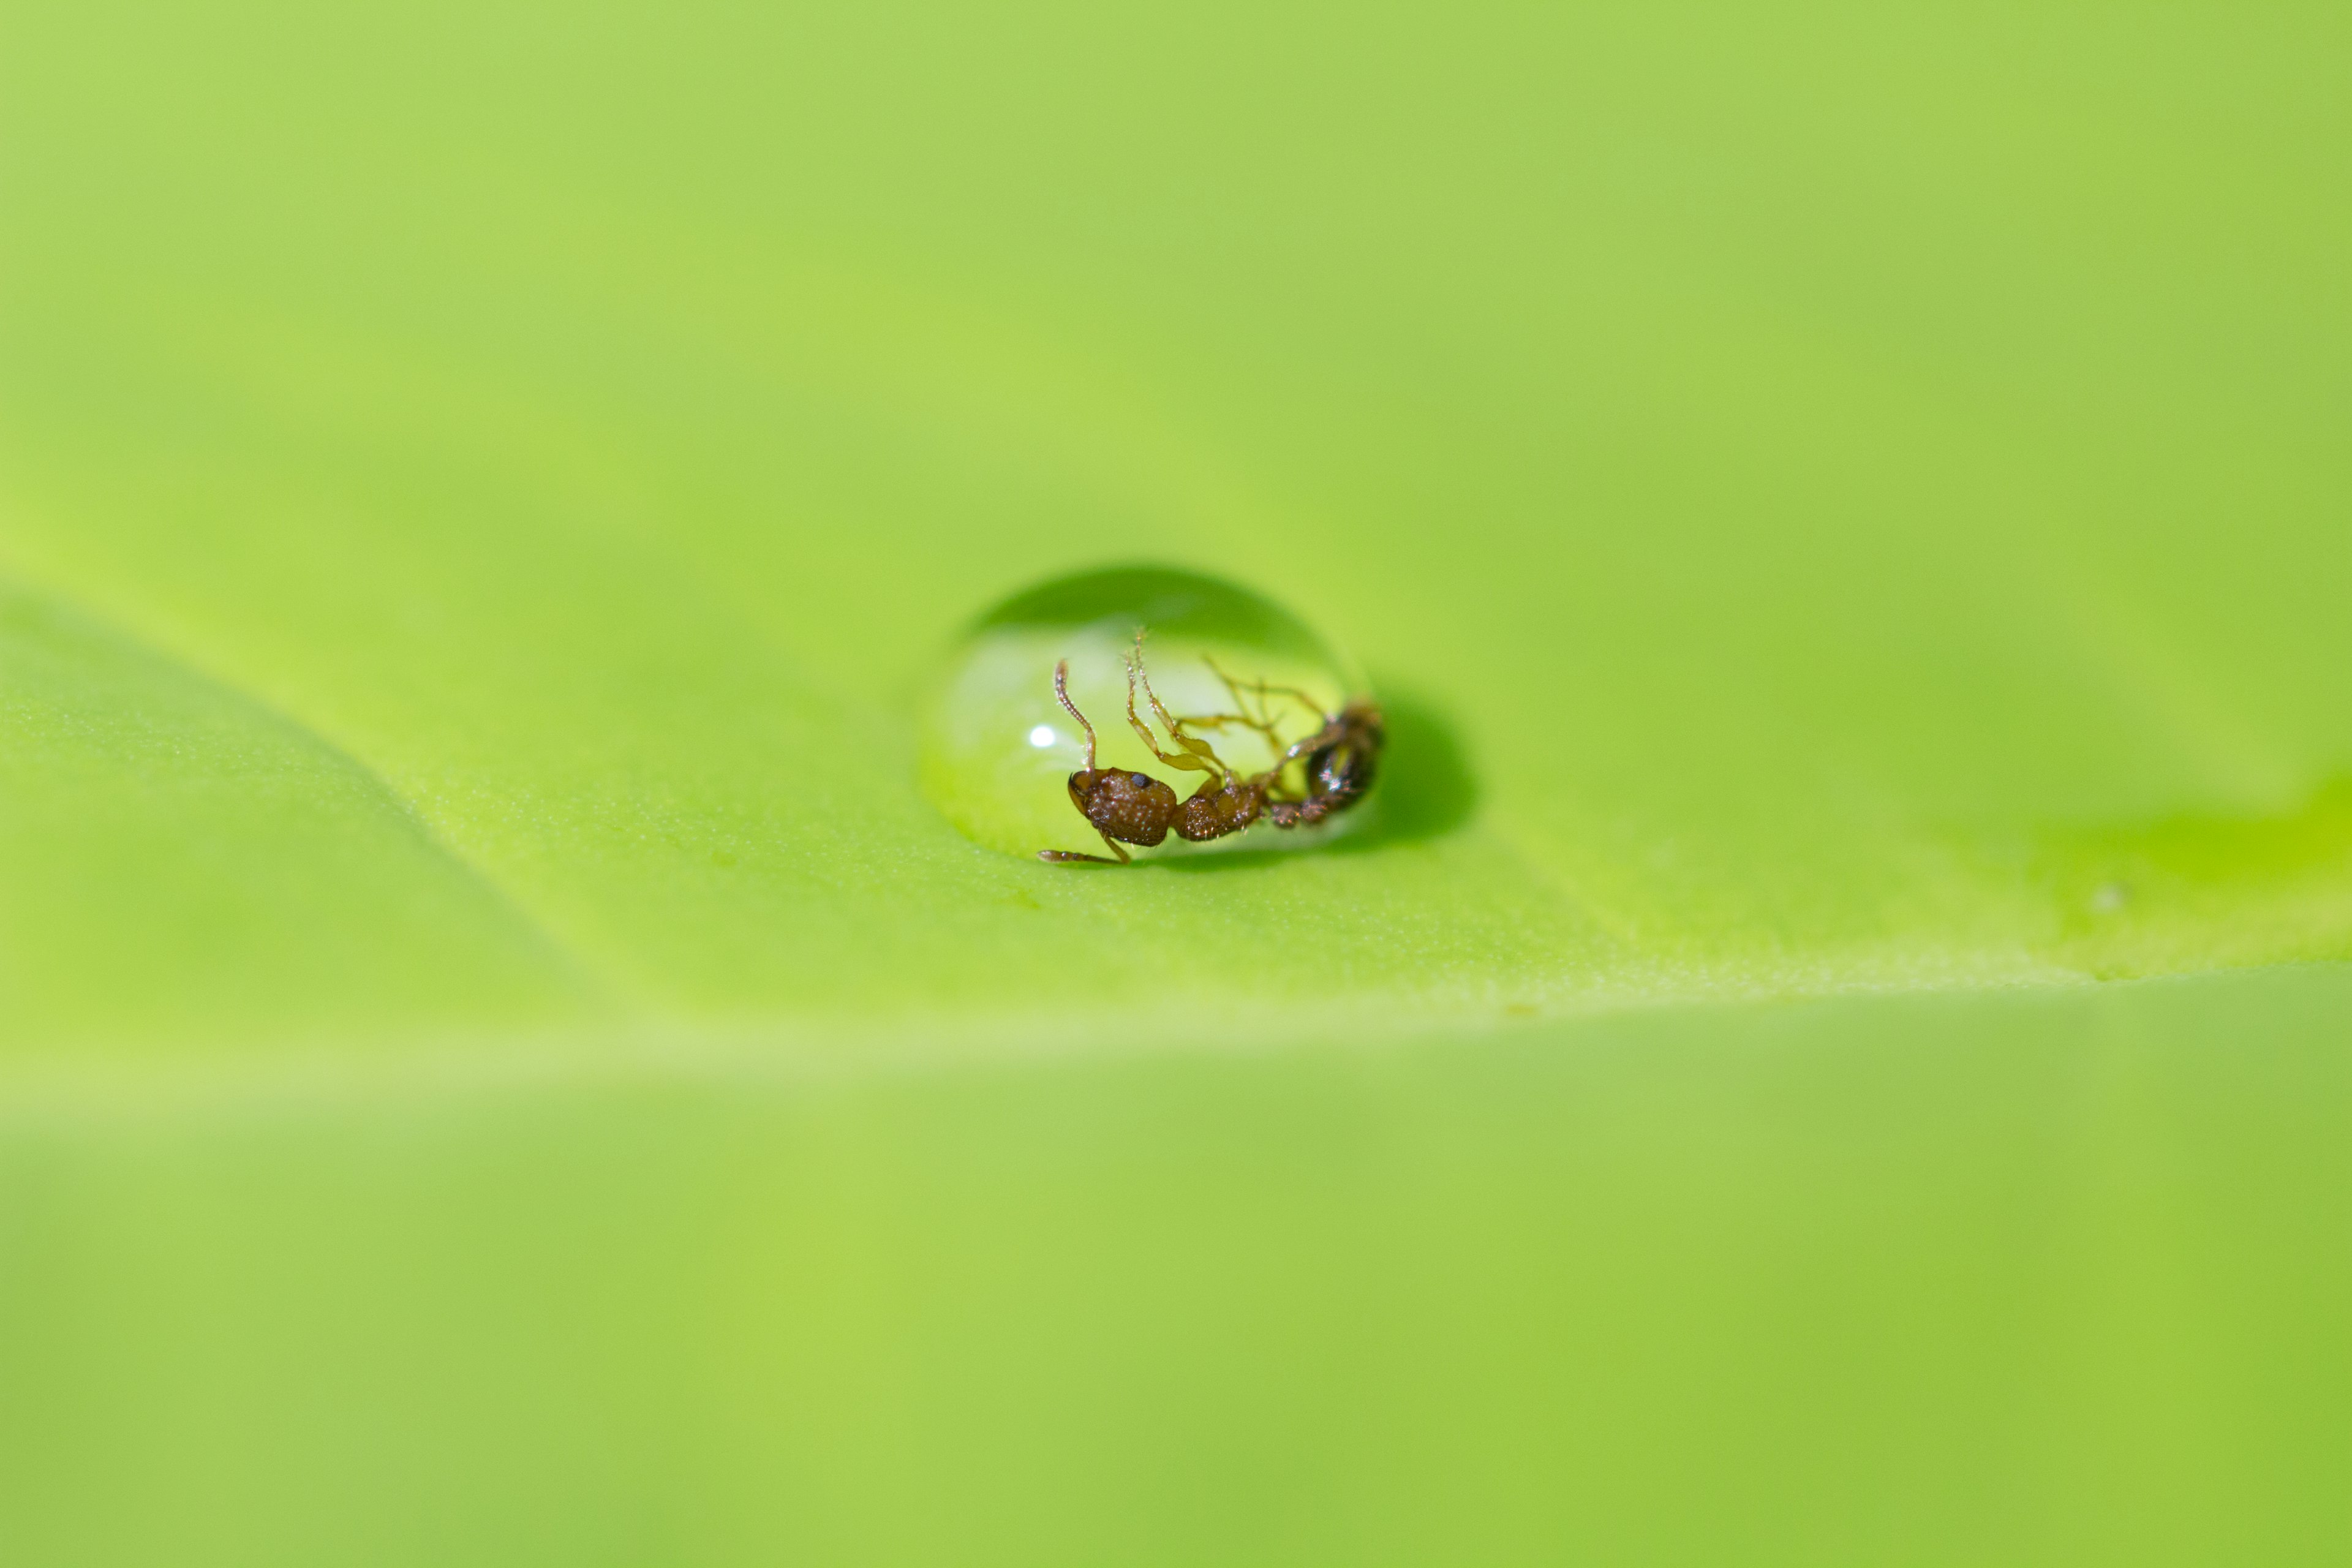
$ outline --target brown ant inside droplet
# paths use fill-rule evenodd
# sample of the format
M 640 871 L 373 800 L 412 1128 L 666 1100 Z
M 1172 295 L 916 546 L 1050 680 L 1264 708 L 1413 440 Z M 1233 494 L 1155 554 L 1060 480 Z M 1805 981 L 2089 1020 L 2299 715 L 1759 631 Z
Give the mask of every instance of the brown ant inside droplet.
M 1263 817 L 1286 829 L 1312 825 L 1353 805 L 1368 793 L 1375 777 L 1385 733 L 1381 710 L 1370 699 L 1356 699 L 1333 714 L 1296 688 L 1237 680 L 1211 660 L 1206 662 L 1233 699 L 1236 712 L 1179 718 L 1152 691 L 1143 657 L 1144 630 L 1139 629 L 1127 663 L 1129 722 L 1154 756 L 1169 767 L 1209 775 L 1192 795 L 1180 802 L 1171 785 L 1140 773 L 1097 768 L 1097 732 L 1067 694 L 1067 659 L 1056 663 L 1055 696 L 1086 734 L 1085 766 L 1069 776 L 1067 786 L 1073 804 L 1102 837 L 1116 859 L 1072 851 L 1040 850 L 1039 858 L 1053 863 L 1129 864 L 1128 844 L 1156 847 L 1173 831 L 1185 841 L 1202 842 L 1242 832 Z M 1221 730 L 1234 725 L 1261 734 L 1276 760 L 1267 770 L 1247 775 L 1229 765 L 1195 730 Z M 1316 728 L 1286 745 L 1274 717 L 1276 697 L 1297 703 L 1316 720 Z M 1137 709 L 1138 687 L 1176 750 L 1165 750 Z M 1289 786 L 1283 778 L 1293 764 L 1304 761 L 1304 784 Z

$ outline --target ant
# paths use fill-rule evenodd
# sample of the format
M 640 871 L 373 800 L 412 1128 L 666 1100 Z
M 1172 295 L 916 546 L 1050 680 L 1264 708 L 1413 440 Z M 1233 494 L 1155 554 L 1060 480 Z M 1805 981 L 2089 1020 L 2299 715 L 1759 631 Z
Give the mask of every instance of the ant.
M 1156 758 L 1171 768 L 1209 775 L 1192 796 L 1180 802 L 1172 786 L 1142 773 L 1097 767 L 1097 732 L 1067 694 L 1067 659 L 1057 662 L 1053 681 L 1056 699 L 1086 734 L 1085 765 L 1066 781 L 1070 798 L 1117 858 L 1057 849 L 1039 851 L 1039 858 L 1054 863 L 1129 864 L 1127 844 L 1156 847 L 1172 829 L 1184 841 L 1202 842 L 1244 831 L 1263 817 L 1283 830 L 1313 825 L 1352 805 L 1372 787 L 1384 739 L 1383 715 L 1370 699 L 1356 699 L 1334 715 L 1297 689 L 1236 680 L 1209 660 L 1240 712 L 1181 719 L 1171 714 L 1151 689 L 1142 653 L 1145 632 L 1139 628 L 1127 662 L 1129 722 Z M 1221 729 L 1236 724 L 1262 734 L 1276 759 L 1271 768 L 1245 775 L 1220 758 L 1211 744 L 1187 728 Z M 1272 718 L 1276 695 L 1296 701 L 1316 718 L 1318 729 L 1286 746 Z M 1136 709 L 1138 686 L 1178 751 L 1165 751 Z M 1304 789 L 1293 790 L 1282 782 L 1286 771 L 1304 759 Z M 1252 714 L 1245 691 L 1255 692 L 1259 710 Z

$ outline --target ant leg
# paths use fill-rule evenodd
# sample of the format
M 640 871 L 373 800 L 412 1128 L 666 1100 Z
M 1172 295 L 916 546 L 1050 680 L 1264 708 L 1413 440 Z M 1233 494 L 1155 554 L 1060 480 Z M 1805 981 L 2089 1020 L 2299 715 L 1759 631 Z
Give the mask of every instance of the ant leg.
M 1056 850 L 1038 851 L 1038 858 L 1050 863 L 1066 864 L 1076 863 L 1112 866 L 1130 865 L 1132 858 L 1118 842 L 1103 834 L 1104 842 L 1114 853 L 1116 859 L 1078 852 Z
M 1276 777 L 1293 763 L 1310 755 L 1316 751 L 1339 740 L 1343 729 L 1338 719 L 1328 720 L 1321 729 L 1301 737 L 1282 752 L 1272 772 Z
M 1285 687 L 1258 679 L 1249 683 L 1249 689 L 1258 694 L 1258 703 L 1268 717 L 1273 717 L 1273 703 L 1266 703 L 1270 696 L 1285 696 L 1307 710 L 1309 717 L 1321 726 L 1328 726 L 1335 717 L 1307 693 L 1297 687 Z M 1212 663 L 1211 668 L 1225 684 L 1225 689 L 1234 692 L 1234 700 L 1240 704 L 1240 692 L 1234 690 L 1234 679 Z
M 1271 731 L 1270 714 L 1264 712 L 1263 693 L 1261 689 L 1261 714 L 1255 718 L 1249 715 L 1249 701 L 1244 694 L 1244 686 L 1219 665 L 1213 657 L 1203 654 L 1203 662 L 1225 687 L 1236 708 L 1242 710 L 1237 721 L 1264 732 Z
M 1247 683 L 1247 689 L 1255 692 L 1270 724 L 1271 710 L 1266 699 L 1275 694 L 1287 696 L 1306 710 L 1321 725 L 1328 725 L 1335 715 L 1321 708 L 1309 694 L 1296 687 L 1276 685 L 1259 679 Z M 1237 705 L 1246 709 L 1248 703 L 1241 697 L 1242 685 L 1215 664 L 1214 659 L 1204 657 L 1204 660 L 1234 695 Z
M 1241 725 L 1262 734 L 1272 733 L 1271 727 L 1264 722 L 1246 714 L 1220 713 L 1181 716 L 1178 721 L 1187 728 L 1222 729 L 1233 725 Z
M 1270 752 L 1279 754 L 1283 747 L 1278 730 L 1262 706 L 1260 713 L 1253 714 L 1241 684 L 1221 668 L 1212 656 L 1203 655 L 1203 662 L 1225 687 L 1239 712 L 1183 717 L 1184 725 L 1218 729 L 1235 723 L 1250 729 L 1265 740 Z
M 1216 753 L 1213 746 L 1188 732 L 1188 726 L 1198 722 L 1220 729 L 1228 721 L 1255 725 L 1247 715 L 1222 715 L 1202 720 L 1172 715 L 1153 690 L 1141 655 L 1141 636 L 1139 632 L 1134 664 L 1150 706 L 1177 743 L 1193 754 L 1203 758 L 1229 784 L 1241 779 L 1241 773 Z
M 1224 686 L 1239 711 L 1238 721 L 1260 733 L 1266 741 L 1271 751 L 1280 752 L 1283 744 L 1269 704 L 1266 700 L 1263 682 L 1257 683 L 1259 699 L 1256 712 L 1253 714 L 1244 684 L 1227 672 L 1211 657 L 1204 655 L 1203 661 Z
M 1277 726 L 1268 721 L 1245 713 L 1238 713 L 1183 716 L 1181 722 L 1188 726 L 1219 729 L 1236 724 L 1249 729 L 1265 740 L 1270 751 L 1279 752 L 1284 746 Z
M 1306 710 L 1320 725 L 1329 723 L 1334 715 L 1321 708 L 1309 694 L 1295 687 L 1273 685 L 1261 680 L 1253 684 L 1262 699 L 1270 694 L 1278 694 L 1289 697 Z
M 1183 717 L 1180 721 L 1183 726 L 1221 731 L 1230 725 L 1238 725 L 1247 728 L 1261 737 L 1270 754 L 1279 757 L 1284 750 L 1279 734 L 1273 728 L 1245 714 L 1213 714 Z M 1244 777 L 1244 782 L 1254 784 L 1261 775 L 1247 777 L 1236 773 L 1235 777 Z
M 1213 658 L 1204 655 L 1204 661 L 1225 686 L 1242 714 L 1186 721 L 1213 725 L 1226 719 L 1249 726 L 1264 737 L 1275 760 L 1273 766 L 1255 779 L 1269 785 L 1270 798 L 1282 799 L 1288 795 L 1275 783 L 1290 765 L 1317 748 L 1332 731 L 1335 721 L 1305 690 L 1293 687 L 1274 685 L 1263 679 L 1243 683 L 1223 669 Z M 1317 720 L 1318 728 L 1286 748 L 1282 741 L 1269 699 L 1274 693 L 1287 696 Z M 1256 693 L 1261 717 L 1251 718 L 1244 689 Z
M 1127 663 L 1129 690 L 1128 711 L 1131 726 L 1156 757 L 1168 765 L 1181 770 L 1204 772 L 1215 778 L 1235 776 L 1208 744 L 1184 733 L 1181 721 L 1172 717 L 1151 691 L 1141 660 L 1142 631 L 1138 631 L 1137 648 Z M 1134 707 L 1138 679 L 1154 711 L 1168 729 L 1171 739 L 1186 754 L 1173 756 L 1162 749 Z
M 1172 754 L 1161 749 L 1157 738 L 1137 712 L 1131 689 L 1128 712 L 1131 727 L 1156 758 L 1171 767 L 1185 771 L 1197 771 L 1214 774 L 1219 771 L 1194 752 L 1192 744 L 1187 744 L 1187 738 L 1172 731 L 1178 744 L 1186 748 L 1184 752 Z

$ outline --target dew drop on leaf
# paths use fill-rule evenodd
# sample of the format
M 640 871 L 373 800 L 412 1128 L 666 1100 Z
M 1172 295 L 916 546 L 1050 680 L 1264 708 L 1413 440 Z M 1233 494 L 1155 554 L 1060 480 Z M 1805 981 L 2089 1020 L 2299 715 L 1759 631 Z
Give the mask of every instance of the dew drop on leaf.
M 1237 705 L 1269 721 L 1283 742 L 1296 742 L 1368 688 L 1347 657 L 1296 616 L 1257 593 L 1213 577 L 1171 569 L 1131 566 L 1059 577 L 1016 594 L 981 616 L 947 650 L 923 700 L 920 769 L 926 796 L 966 836 L 983 846 L 1029 858 L 1044 848 L 1103 853 L 1102 843 L 1070 801 L 1066 781 L 1084 763 L 1084 734 L 1054 697 L 1054 667 L 1066 658 L 1070 697 L 1095 727 L 1098 766 L 1147 772 L 1189 796 L 1203 775 L 1172 769 L 1155 760 L 1128 723 L 1126 659 L 1139 626 L 1148 632 L 1144 656 L 1152 685 L 1170 711 L 1183 719 L 1234 714 Z M 1134 848 L 1137 858 L 1306 849 L 1370 825 L 1378 797 L 1309 827 L 1281 831 L 1264 822 L 1246 832 L 1197 845 L 1171 837 L 1160 848 Z M 1197 728 L 1223 759 L 1246 773 L 1271 767 L 1276 752 L 1265 735 L 1242 723 Z M 1240 704 L 1218 675 L 1220 669 L 1244 689 Z

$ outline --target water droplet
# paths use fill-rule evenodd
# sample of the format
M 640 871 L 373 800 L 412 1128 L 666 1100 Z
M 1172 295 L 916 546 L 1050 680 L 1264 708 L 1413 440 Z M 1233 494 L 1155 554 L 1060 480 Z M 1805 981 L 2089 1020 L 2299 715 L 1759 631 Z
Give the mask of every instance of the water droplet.
M 1171 768 L 1155 758 L 1129 725 L 1126 659 L 1138 627 L 1146 628 L 1145 668 L 1161 701 L 1178 717 L 1233 715 L 1240 707 L 1270 722 L 1282 742 L 1296 742 L 1368 689 L 1351 663 L 1297 618 L 1254 592 L 1213 578 L 1169 569 L 1127 567 L 1058 578 L 1013 595 L 982 616 L 950 650 L 925 700 L 920 773 L 926 795 L 967 837 L 1023 858 L 1048 848 L 1105 854 L 1103 843 L 1070 800 L 1067 777 L 1084 765 L 1084 731 L 1055 701 L 1052 680 L 1056 661 L 1068 660 L 1070 697 L 1095 728 L 1097 767 L 1145 772 L 1189 797 L 1205 775 Z M 1300 850 L 1366 826 L 1378 804 L 1371 800 L 1335 814 L 1315 826 L 1283 830 L 1263 821 L 1245 832 L 1193 845 L 1171 836 L 1160 848 L 1131 847 L 1138 858 L 1253 850 Z M 1277 751 L 1264 733 L 1232 721 L 1193 728 L 1222 759 L 1246 774 L 1272 766 Z M 1239 701 L 1217 673 L 1221 669 L 1243 688 Z M 1179 751 L 1155 724 L 1162 749 Z

